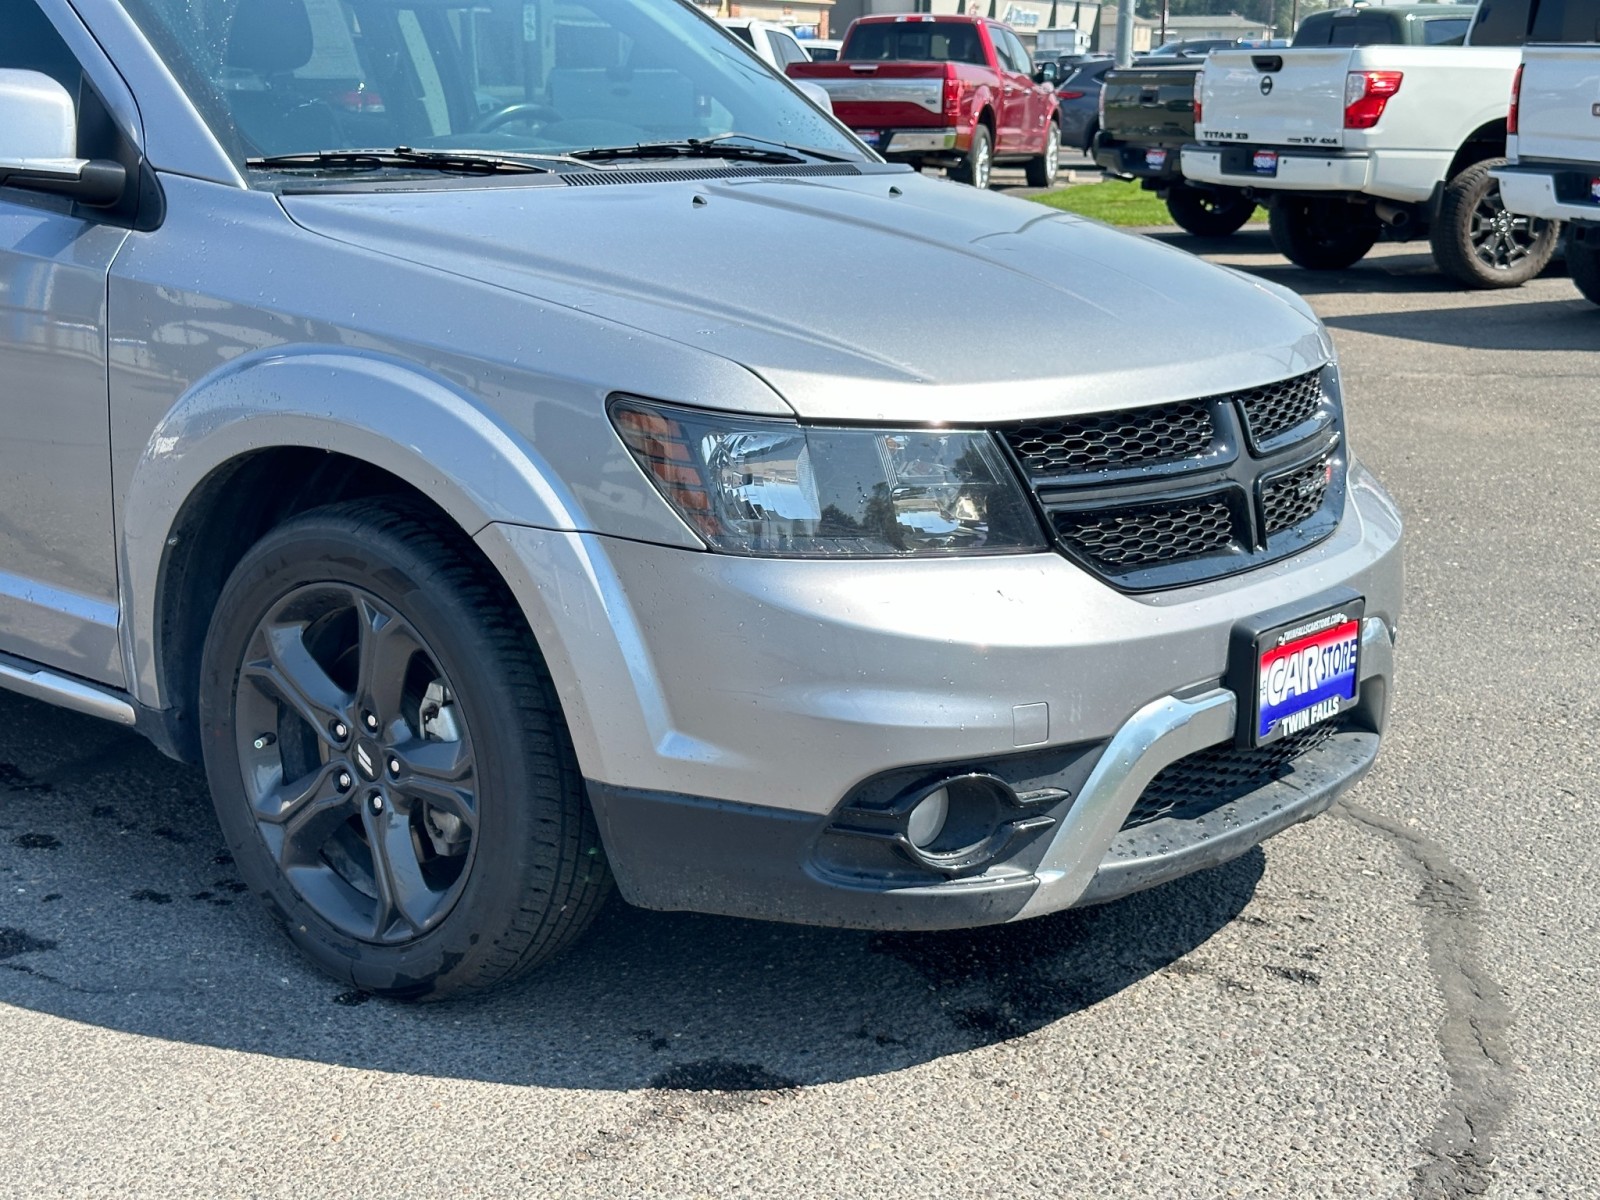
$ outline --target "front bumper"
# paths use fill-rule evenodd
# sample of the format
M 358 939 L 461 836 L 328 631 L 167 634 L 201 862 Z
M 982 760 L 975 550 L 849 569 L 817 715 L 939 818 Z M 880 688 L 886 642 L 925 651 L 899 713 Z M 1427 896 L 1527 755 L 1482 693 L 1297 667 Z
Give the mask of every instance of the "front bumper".
M 1545 219 L 1586 223 L 1600 223 L 1600 203 L 1593 191 L 1593 180 L 1600 178 L 1600 164 L 1521 164 L 1493 169 L 1490 174 L 1499 182 L 1502 202 L 1513 213 Z
M 873 928 L 936 928 L 1000 922 L 1109 898 L 1232 857 L 1287 824 L 1318 812 L 1369 766 L 1386 707 L 1401 586 L 1398 514 L 1380 486 L 1353 466 L 1343 521 L 1332 536 L 1292 560 L 1224 580 L 1152 596 L 1120 594 L 1054 553 L 942 562 L 762 561 L 499 524 L 478 539 L 511 584 L 547 656 L 621 892 L 640 905 Z M 1124 832 L 1125 818 L 1151 779 L 1170 762 L 1233 737 L 1237 700 L 1222 685 L 1237 623 L 1345 587 L 1366 597 L 1361 729 L 1345 732 L 1266 794 L 1240 797 L 1204 837 L 1191 826 Z M 878 872 L 833 851 L 829 831 L 847 797 L 876 778 L 928 764 L 974 764 L 1037 778 L 1064 771 L 1072 798 L 1021 852 L 978 874 L 941 881 Z

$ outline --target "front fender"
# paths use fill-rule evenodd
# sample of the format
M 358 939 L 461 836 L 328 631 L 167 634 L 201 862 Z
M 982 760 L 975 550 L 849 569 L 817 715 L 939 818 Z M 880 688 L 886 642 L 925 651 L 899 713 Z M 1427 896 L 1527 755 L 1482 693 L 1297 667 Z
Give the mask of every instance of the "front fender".
M 512 523 L 561 530 L 574 530 L 577 504 L 528 441 L 445 380 L 388 357 L 323 347 L 279 348 L 239 358 L 196 383 L 155 427 L 126 487 L 121 517 L 122 590 L 126 655 L 136 697 L 151 707 L 164 707 L 154 643 L 162 568 L 185 503 L 218 469 L 254 452 L 283 446 L 324 450 L 362 460 L 407 481 L 435 502 L 471 537 L 491 523 Z

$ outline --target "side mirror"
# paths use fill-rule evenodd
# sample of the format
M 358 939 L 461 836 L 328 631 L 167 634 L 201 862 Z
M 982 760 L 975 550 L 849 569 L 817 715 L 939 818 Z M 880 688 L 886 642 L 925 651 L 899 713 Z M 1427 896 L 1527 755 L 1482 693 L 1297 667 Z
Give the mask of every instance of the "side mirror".
M 1059 73 L 1057 64 L 1053 62 L 1046 62 L 1037 66 L 1033 76 L 1035 83 L 1055 85 L 1059 80 Z
M 91 206 L 110 206 L 122 199 L 126 186 L 126 170 L 122 165 L 108 160 L 84 160 L 76 157 L 77 121 L 74 100 L 61 84 L 41 73 L 22 70 L 0 69 L 0 186 L 65 195 Z

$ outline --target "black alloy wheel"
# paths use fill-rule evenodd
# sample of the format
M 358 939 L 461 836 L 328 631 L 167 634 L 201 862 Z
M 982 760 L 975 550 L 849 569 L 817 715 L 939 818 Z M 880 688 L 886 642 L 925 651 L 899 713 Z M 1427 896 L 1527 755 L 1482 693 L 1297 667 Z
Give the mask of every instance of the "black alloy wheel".
M 308 512 L 277 527 L 243 556 L 218 601 L 203 653 L 199 713 L 206 768 L 219 820 L 241 875 L 300 948 L 334 977 L 370 992 L 431 999 L 496 986 L 553 955 L 583 933 L 609 892 L 610 878 L 558 698 L 527 624 L 494 570 L 438 514 L 395 501 L 357 501 Z
M 374 594 L 348 584 L 320 583 L 293 589 L 259 619 L 242 664 L 234 727 L 244 789 L 261 838 L 296 890 L 325 922 L 350 938 L 390 944 L 407 942 L 437 926 L 458 898 L 474 859 L 478 819 L 477 782 L 472 739 L 452 684 L 412 625 Z
M 1561 233 L 1560 223 L 1513 213 L 1506 209 L 1491 170 L 1506 163 L 1502 157 L 1479 162 L 1461 171 L 1447 183 L 1440 201 L 1439 216 L 1430 237 L 1434 258 L 1443 272 L 1469 288 L 1498 288 L 1519 286 L 1541 273 L 1555 253 Z

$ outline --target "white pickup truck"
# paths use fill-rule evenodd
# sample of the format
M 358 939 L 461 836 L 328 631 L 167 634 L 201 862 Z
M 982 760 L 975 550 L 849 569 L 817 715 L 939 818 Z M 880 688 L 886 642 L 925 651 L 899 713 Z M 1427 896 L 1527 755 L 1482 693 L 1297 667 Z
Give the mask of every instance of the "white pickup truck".
M 1507 154 L 1511 164 L 1494 170 L 1507 208 L 1521 215 L 1570 222 L 1566 260 L 1570 276 L 1586 299 L 1600 305 L 1600 43 L 1600 0 L 1542 0 L 1532 24 L 1514 90 Z
M 1506 211 L 1491 170 L 1504 162 L 1509 101 L 1526 28 L 1502 10 L 1519 5 L 1525 20 L 1531 0 L 1483 0 L 1465 45 L 1362 45 L 1358 36 L 1328 46 L 1214 52 L 1207 61 L 1196 88 L 1196 141 L 1182 150 L 1182 173 L 1192 181 L 1242 188 L 1269 207 L 1274 246 L 1290 260 L 1308 269 L 1343 269 L 1361 259 L 1379 239 L 1428 237 L 1439 269 L 1468 287 L 1514 287 L 1539 274 L 1556 250 L 1559 224 Z M 1354 8 L 1352 23 L 1371 10 Z

